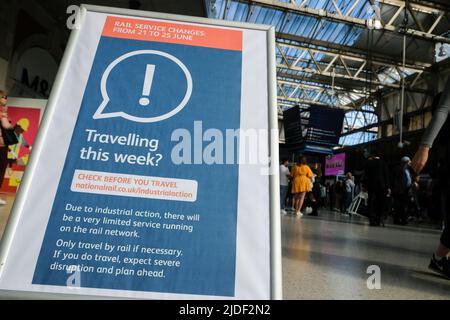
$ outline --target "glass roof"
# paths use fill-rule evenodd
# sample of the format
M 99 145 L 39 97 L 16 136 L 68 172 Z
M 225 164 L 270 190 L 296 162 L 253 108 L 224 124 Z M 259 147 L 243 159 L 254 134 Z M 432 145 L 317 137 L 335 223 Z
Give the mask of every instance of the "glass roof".
M 320 70 L 330 69 L 330 57 L 327 53 L 327 49 L 318 45 L 313 46 L 314 50 L 297 46 L 291 41 L 284 38 L 277 37 L 277 46 L 276 50 L 278 103 L 279 110 L 284 110 L 295 105 L 323 104 L 329 106 L 352 108 L 355 102 L 367 96 L 367 92 L 360 90 L 345 88 L 334 85 L 334 75 L 328 83 L 314 81 L 313 75 Z M 245 1 L 233 0 L 206 0 L 209 18 L 273 25 L 278 33 L 292 35 L 339 45 L 352 46 L 359 38 L 364 30 L 356 26 L 317 18 Z M 349 12 L 355 1 L 337 0 L 307 0 L 307 7 L 313 9 L 321 9 L 329 13 Z M 347 128 L 355 129 L 377 120 L 373 112 L 354 111 L 346 113 L 345 121 Z M 351 12 L 350 17 L 362 19 L 369 19 L 373 17 L 374 13 L 369 1 L 359 1 Z M 349 62 L 341 61 L 333 66 L 333 72 L 356 74 L 362 63 L 354 65 Z M 400 75 L 396 70 L 385 68 L 376 78 L 382 83 L 393 83 L 399 81 Z M 358 141 L 376 138 L 376 132 L 361 132 L 354 136 L 350 135 L 343 137 L 342 141 L 347 144 Z M 279 0 L 278 2 L 290 3 L 300 6 L 305 0 Z M 407 70 L 403 73 L 409 75 L 411 71 Z M 379 1 L 374 1 L 377 6 Z
M 362 29 L 354 26 L 320 19 L 295 13 L 234 0 L 206 0 L 208 15 L 211 18 L 271 25 L 275 26 L 276 32 L 304 37 L 336 44 L 352 46 L 362 33 Z M 316 62 L 321 63 L 325 55 L 320 53 L 311 53 L 299 48 L 281 46 L 277 46 L 277 64 L 293 64 L 301 70 L 292 70 L 288 68 L 277 67 L 284 74 L 308 79 L 312 73 L 302 72 L 302 68 L 318 69 L 311 62 L 312 56 Z M 307 0 L 307 7 L 313 9 L 321 9 L 331 13 L 336 13 L 338 8 L 340 12 L 348 12 L 353 5 L 353 1 L 337 0 Z M 359 1 L 357 5 L 352 11 L 350 16 L 355 18 L 368 19 L 374 14 L 368 1 Z M 290 98 L 292 106 L 299 102 L 294 100 L 302 97 L 302 90 L 297 90 Z M 349 96 L 340 98 L 331 98 L 335 103 L 339 100 L 340 105 L 348 104 L 350 100 Z M 279 0 L 279 2 L 301 5 L 304 0 Z M 319 102 L 329 103 L 330 97 L 322 93 L 323 97 L 318 98 Z M 277 89 L 279 97 L 283 94 L 282 86 Z M 281 42 L 290 43 L 285 39 L 277 39 Z M 284 90 L 292 94 L 290 88 Z M 294 63 L 300 56 L 301 59 Z M 316 47 L 323 50 L 326 48 Z

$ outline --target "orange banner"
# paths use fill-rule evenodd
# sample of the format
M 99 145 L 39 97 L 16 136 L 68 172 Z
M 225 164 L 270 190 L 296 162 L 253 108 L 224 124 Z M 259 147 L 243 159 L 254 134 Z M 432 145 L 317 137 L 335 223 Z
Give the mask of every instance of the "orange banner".
M 152 20 L 145 20 L 124 18 L 108 16 L 103 31 L 102 35 L 110 37 L 148 41 L 153 41 L 188 45 L 240 51 L 242 50 L 242 31 L 226 29 L 174 23 L 169 23 Z

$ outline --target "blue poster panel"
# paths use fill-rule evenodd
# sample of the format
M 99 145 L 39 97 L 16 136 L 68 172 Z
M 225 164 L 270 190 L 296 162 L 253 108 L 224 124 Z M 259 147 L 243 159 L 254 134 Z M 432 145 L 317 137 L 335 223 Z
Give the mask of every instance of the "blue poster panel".
M 33 284 L 68 286 L 71 280 L 81 287 L 222 296 L 233 296 L 235 291 L 236 239 L 238 181 L 238 164 L 234 161 L 223 165 L 223 147 L 214 132 L 240 128 L 242 48 L 242 31 L 148 20 L 141 20 L 108 16 L 96 52 L 69 147 L 32 280 Z

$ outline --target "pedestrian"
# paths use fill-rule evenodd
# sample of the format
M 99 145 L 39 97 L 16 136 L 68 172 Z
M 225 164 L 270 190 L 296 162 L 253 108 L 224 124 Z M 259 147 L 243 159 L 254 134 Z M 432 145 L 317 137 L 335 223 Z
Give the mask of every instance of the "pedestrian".
M 383 160 L 372 152 L 368 154 L 368 159 L 366 164 L 362 181 L 362 185 L 368 194 L 368 213 L 370 222 L 370 226 L 379 226 L 383 221 L 384 214 L 383 210 L 385 209 L 386 197 L 389 192 L 389 179 L 387 166 Z
M 280 167 L 280 209 L 282 214 L 287 214 L 285 206 L 286 204 L 286 197 L 288 189 L 289 183 L 290 172 L 288 167 L 289 163 L 288 159 L 283 159 L 281 164 Z
M 450 76 L 447 80 L 443 93 L 439 100 L 437 107 L 429 124 L 422 138 L 421 144 L 413 158 L 411 165 L 412 169 L 418 174 L 420 173 L 428 161 L 429 151 L 432 147 L 433 143 L 447 120 L 450 110 Z M 447 219 L 442 233 L 440 238 L 440 242 L 436 250 L 432 255 L 429 265 L 430 269 L 441 274 L 450 279 L 450 229 L 448 223 L 450 214 L 449 213 L 450 209 L 447 205 L 446 212 Z M 444 190 L 447 200 L 450 196 L 450 188 L 449 183 L 445 183 Z M 446 152 L 447 160 L 449 159 L 450 151 L 450 147 L 448 137 L 446 137 L 447 141 Z M 450 174 L 447 174 L 446 181 L 450 181 Z
M 349 172 L 346 174 L 346 178 L 344 182 L 344 192 L 345 190 L 344 197 L 344 212 L 347 212 L 350 205 L 353 199 L 353 194 L 355 186 L 351 172 Z
M 409 197 L 410 191 L 413 181 L 413 173 L 410 166 L 411 162 L 410 158 L 407 156 L 401 157 L 401 163 L 395 170 L 392 183 L 392 189 L 394 200 L 394 208 L 395 212 L 394 219 L 394 224 L 406 225 L 408 221 L 408 217 Z
M 295 214 L 301 216 L 303 215 L 301 211 L 304 201 L 306 193 L 311 192 L 311 182 L 314 175 L 311 169 L 307 164 L 307 160 L 305 156 L 301 156 L 298 162 L 292 169 L 291 176 L 293 180 L 292 187 L 292 192 L 294 195 L 294 202 Z
M 14 127 L 11 122 L 8 116 L 8 112 L 7 101 L 8 97 L 6 91 L 0 89 L 0 124 L 3 129 L 13 129 Z M 0 186 L 2 185 L 8 162 L 8 152 L 9 148 L 5 143 L 4 137 L 2 135 L 3 130 L 0 130 Z M 0 199 L 0 205 L 6 204 L 6 200 Z

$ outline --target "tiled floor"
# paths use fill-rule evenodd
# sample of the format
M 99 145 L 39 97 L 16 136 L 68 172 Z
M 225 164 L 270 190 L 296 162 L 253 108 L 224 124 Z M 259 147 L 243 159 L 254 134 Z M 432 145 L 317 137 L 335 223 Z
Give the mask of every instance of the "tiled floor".
M 301 218 L 291 215 L 282 216 L 283 291 L 285 299 L 450 299 L 450 281 L 432 273 L 427 268 L 430 255 L 438 244 L 440 231 L 428 228 L 402 227 L 388 225 L 384 228 L 378 227 L 369 227 L 365 218 L 356 217 L 350 218 L 336 213 L 321 211 L 319 217 L 305 216 Z M 367 285 L 368 274 L 366 269 L 371 265 L 378 265 L 381 271 L 381 289 L 368 290 Z M 0 194 L 0 198 L 5 199 L 8 203 L 0 207 L 0 238 L 3 233 L 8 216 L 14 200 L 14 194 Z
M 354 217 L 350 218 L 341 214 L 322 211 L 318 217 L 305 216 L 301 218 L 292 215 L 282 216 L 282 227 L 284 299 L 450 299 L 450 280 L 444 279 L 427 269 L 430 256 L 439 243 L 440 230 L 436 230 L 411 227 L 399 227 L 391 225 L 384 227 L 369 227 L 365 218 Z M 367 281 L 372 274 L 367 274 L 367 268 L 372 264 L 380 267 L 381 289 L 368 290 Z

